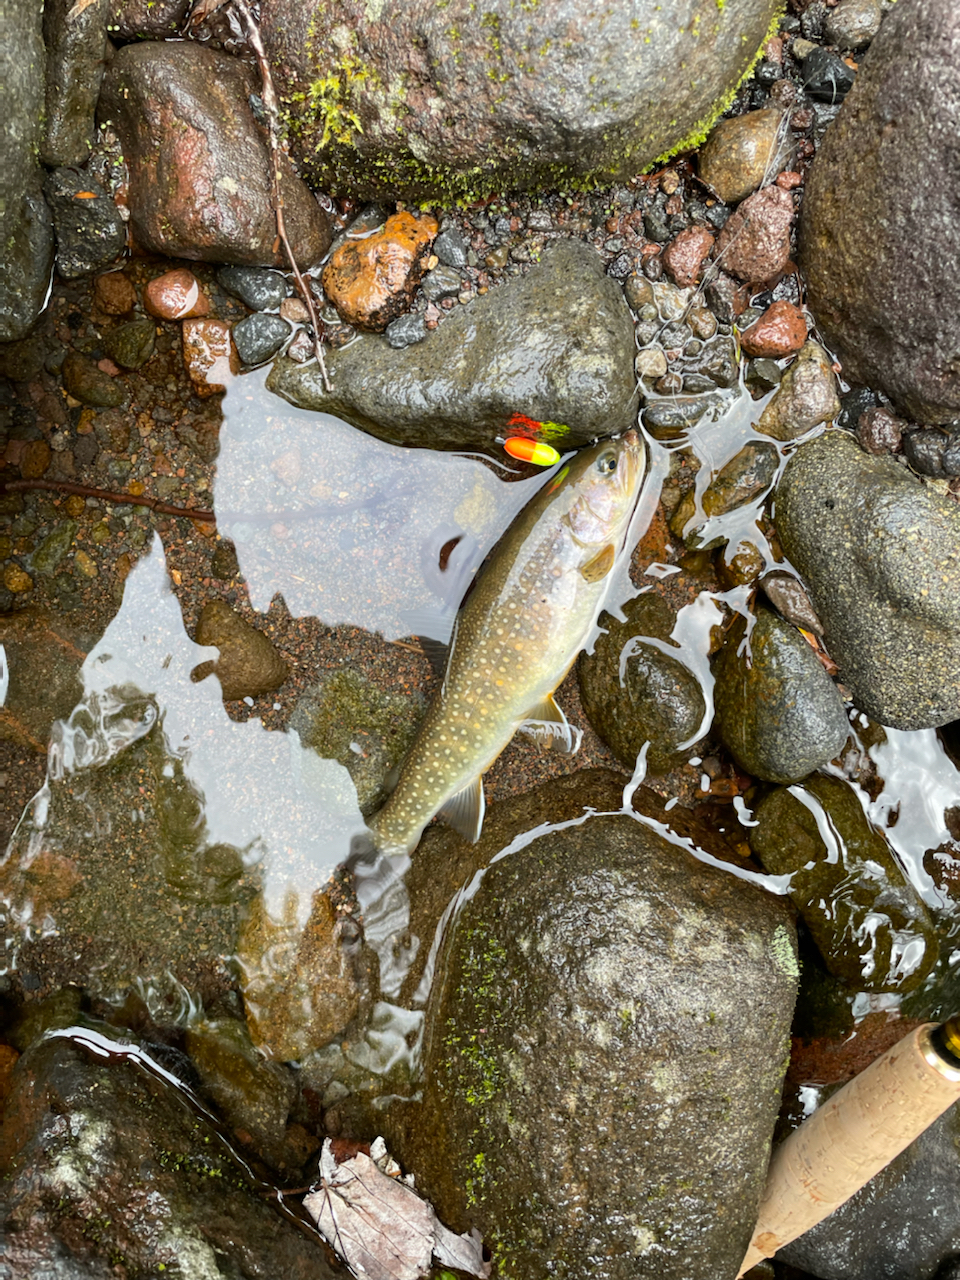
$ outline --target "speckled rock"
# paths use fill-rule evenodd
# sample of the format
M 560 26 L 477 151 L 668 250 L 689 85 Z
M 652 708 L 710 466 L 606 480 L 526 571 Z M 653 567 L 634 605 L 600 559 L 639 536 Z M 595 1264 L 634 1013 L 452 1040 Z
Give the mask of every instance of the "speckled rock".
M 183 320 L 181 333 L 184 363 L 196 394 L 202 398 L 223 393 L 229 380 L 240 372 L 239 356 L 232 340 L 231 326 L 225 321 L 211 318 Z
M 140 317 L 103 333 L 103 347 L 107 354 L 116 364 L 128 369 L 139 369 L 153 356 L 155 349 L 155 323 L 147 317 Z
M 217 273 L 217 279 L 222 286 L 239 298 L 253 311 L 272 310 L 279 308 L 290 291 L 286 278 L 278 272 L 250 267 L 223 267 Z
M 190 0 L 112 0 L 109 18 L 109 31 L 112 38 L 118 37 L 123 40 L 172 38 L 177 34 L 191 6 Z
M 121 271 L 111 271 L 97 277 L 94 283 L 94 297 L 96 305 L 101 311 L 109 315 L 119 316 L 129 313 L 137 303 L 137 292 L 128 276 Z
M 651 774 L 666 772 L 690 755 L 707 707 L 697 678 L 680 660 L 643 641 L 650 636 L 668 647 L 676 619 L 668 605 L 656 594 L 643 594 L 625 604 L 626 623 L 603 614 L 600 621 L 606 632 L 598 637 L 593 654 L 581 653 L 577 671 L 583 707 L 593 727 L 632 773 L 642 746 L 649 741 L 646 763 Z M 687 752 L 677 753 L 681 742 L 690 744 Z
M 288 676 L 287 665 L 266 635 L 255 628 L 221 600 L 211 600 L 203 607 L 197 627 L 196 640 L 199 645 L 215 645 L 221 650 L 218 661 L 199 664 L 192 675 L 195 680 L 204 679 L 212 670 L 220 681 L 225 700 L 232 700 L 248 696 L 255 697 L 279 687 Z
M 889 458 L 866 456 L 847 432 L 833 431 L 801 446 L 786 467 L 776 497 L 776 523 L 784 551 L 802 575 L 823 625 L 827 649 L 840 668 L 840 680 L 851 689 L 856 705 L 880 723 L 906 730 L 942 725 L 960 717 L 960 595 L 956 588 L 960 567 L 960 511 Z
M 755 809 L 756 826 L 749 828 L 750 848 L 770 873 L 790 876 L 788 891 L 829 971 L 854 991 L 905 993 L 916 989 L 936 963 L 939 952 L 936 932 L 927 910 L 880 831 L 867 821 L 858 795 L 848 783 L 835 777 L 814 775 L 800 787 L 782 788 L 768 794 Z
M 92 176 L 69 168 L 59 168 L 49 173 L 44 183 L 44 193 L 53 218 L 57 245 L 57 270 L 64 278 L 72 279 L 99 269 L 114 261 L 126 246 L 126 231 L 113 200 Z
M 807 340 L 807 325 L 805 317 L 800 308 L 785 300 L 779 300 L 770 305 L 757 321 L 741 332 L 740 338 L 742 347 L 748 356 L 762 358 L 782 358 L 797 353 Z
M 270 0 L 262 9 L 263 33 L 282 99 L 297 112 L 293 144 L 307 176 L 322 189 L 407 199 L 450 198 L 518 187 L 555 189 L 569 179 L 588 176 L 601 182 L 631 176 L 706 127 L 756 55 L 778 10 L 773 0 L 743 0 L 735 7 L 708 0 L 641 0 L 638 4 L 591 11 L 571 0 L 542 0 L 525 8 L 503 0 L 478 6 L 466 0 L 408 5 L 388 12 L 356 0 Z
M 388 218 L 382 229 L 359 239 L 348 239 L 333 252 L 322 274 L 323 288 L 343 320 L 361 329 L 379 332 L 408 308 L 415 288 L 422 275 L 432 242 L 438 231 L 438 222 L 429 213 L 418 217 L 405 211 Z
M 47 54 L 45 127 L 40 159 L 49 167 L 83 165 L 89 157 L 94 139 L 95 111 L 104 72 L 107 33 L 106 26 L 111 0 L 94 0 L 79 6 L 72 0 L 50 0 L 44 6 L 44 38 Z
M 902 0 L 886 16 L 855 85 L 824 141 L 808 176 L 801 230 L 801 263 L 807 276 L 811 307 L 829 344 L 838 351 L 847 380 L 882 390 L 910 417 L 922 422 L 948 422 L 960 414 L 960 370 L 955 362 L 960 343 L 960 275 L 950 267 L 960 228 L 954 193 L 960 183 L 960 157 L 954 144 L 960 125 L 960 10 L 952 0 Z M 928 189 L 922 202 L 910 199 L 909 192 Z M 928 104 L 938 105 L 932 117 Z
M 541 436 L 560 447 L 576 447 L 635 425 L 638 400 L 633 372 L 634 346 L 633 325 L 620 285 L 604 274 L 600 256 L 579 241 L 565 240 L 548 250 L 526 276 L 511 281 L 453 312 L 425 341 L 395 351 L 380 335 L 366 335 L 326 356 L 334 390 L 327 394 L 315 362 L 304 366 L 284 357 L 276 361 L 265 385 L 295 405 L 332 413 L 391 443 L 447 448 L 494 448 L 515 413 L 542 423 Z
M 801 349 L 796 359 L 782 376 L 778 390 L 763 410 L 757 428 L 761 433 L 782 441 L 796 439 L 819 425 L 833 420 L 841 410 L 837 384 L 830 357 L 818 343 L 809 339 Z
M 40 1276 L 66 1280 L 104 1280 L 116 1274 L 119 1258 L 130 1275 L 242 1276 L 262 1280 L 281 1274 L 287 1280 L 333 1280 L 347 1273 L 329 1262 L 326 1253 L 268 1204 L 247 1165 L 232 1155 L 216 1127 L 186 1104 L 182 1091 L 124 1055 L 120 1037 L 107 1026 L 97 1026 L 109 1053 L 111 1040 L 116 1040 L 118 1055 L 113 1061 L 65 1039 L 39 1040 L 18 1062 L 12 1078 L 0 1162 L 6 1188 L 0 1228 L 4 1236 L 4 1264 L 13 1280 L 36 1280 Z M 167 1066 L 183 1056 L 160 1046 L 146 1046 Z
M 286 265 L 282 248 L 276 246 L 276 220 L 271 206 L 272 172 L 265 130 L 257 123 L 248 99 L 262 90 L 258 77 L 244 62 L 193 42 L 155 42 L 125 45 L 114 58 L 103 82 L 100 116 L 112 119 L 119 133 L 130 173 L 129 200 L 132 233 L 139 246 L 167 256 L 245 265 Z M 287 163 L 282 173 L 285 221 L 293 252 L 302 269 L 317 262 L 330 244 L 329 224 L 316 199 Z
M 291 336 L 292 330 L 287 321 L 276 315 L 268 313 L 256 313 L 233 325 L 232 334 L 241 362 L 248 366 L 259 365 L 271 359 Z
M 766 781 L 782 783 L 795 782 L 838 755 L 849 734 L 849 725 L 842 700 L 833 682 L 801 634 L 771 609 L 759 608 L 747 649 L 743 645 L 747 625 L 741 617 L 736 621 L 714 663 L 715 728 L 739 765 L 747 772 Z
M 71 350 L 63 361 L 62 374 L 65 388 L 77 400 L 90 406 L 107 408 L 116 407 L 123 403 L 124 397 L 122 386 L 113 378 L 97 366 L 92 360 Z
M 717 257 L 726 271 L 746 282 L 761 283 L 773 278 L 783 271 L 790 257 L 791 246 L 790 231 L 794 215 L 794 205 L 791 195 L 777 186 L 768 186 L 748 197 L 724 225 L 717 240 Z
M 478 1226 L 504 1280 L 658 1277 L 662 1280 L 707 1280 L 736 1270 L 754 1223 L 786 1057 L 797 970 L 791 921 L 782 901 L 694 858 L 643 824 L 621 813 L 554 828 L 489 866 L 447 933 L 431 998 L 422 1106 L 411 1109 L 394 1145 L 443 1220 L 456 1229 Z M 623 778 L 593 770 L 549 784 L 551 821 L 565 821 L 592 804 L 602 812 L 620 806 Z M 490 809 L 478 851 L 485 862 L 529 826 L 541 798 L 537 791 Z
M 4 5 L 4 38 L 0 43 L 0 109 L 4 123 L 0 136 L 0 242 L 4 246 L 0 261 L 0 342 L 18 341 L 29 332 L 45 302 L 53 259 L 53 235 L 50 215 L 41 194 L 42 174 L 37 160 L 43 118 L 45 53 L 41 29 L 43 7 L 39 5 L 12 2 Z
M 665 271 L 679 288 L 686 288 L 698 283 L 701 277 L 704 264 L 714 244 L 714 235 L 705 228 L 695 226 L 687 228 L 676 236 L 664 249 L 661 259 Z
M 722 120 L 715 127 L 700 151 L 697 160 L 700 179 L 726 203 L 736 203 L 755 191 L 767 175 L 770 179 L 776 171 L 773 167 L 778 145 L 778 138 L 782 114 L 778 108 L 770 107 Z
M 824 34 L 827 41 L 843 50 L 858 50 L 869 44 L 877 34 L 882 20 L 882 11 L 878 0 L 841 0 L 837 7 L 827 12 L 824 24 Z

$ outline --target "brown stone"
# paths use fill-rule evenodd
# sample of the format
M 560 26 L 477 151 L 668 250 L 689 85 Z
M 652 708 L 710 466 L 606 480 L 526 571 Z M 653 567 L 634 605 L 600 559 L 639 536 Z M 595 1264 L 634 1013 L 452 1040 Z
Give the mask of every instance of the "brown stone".
M 5 587 L 14 594 L 22 594 L 32 589 L 34 580 L 22 568 L 14 563 L 4 566 L 3 581 Z
M 714 128 L 699 154 L 698 165 L 701 181 L 727 203 L 736 203 L 757 190 L 763 181 L 776 156 L 781 113 L 777 108 L 766 108 L 723 120 Z
M 267 637 L 239 615 L 223 600 L 208 601 L 201 612 L 196 632 L 197 644 L 217 646 L 220 650 L 219 661 L 200 664 L 193 674 L 193 679 L 201 679 L 213 669 L 221 682 L 223 697 L 228 701 L 250 696 L 254 697 L 280 687 L 288 676 L 288 667 Z
M 131 311 L 136 304 L 137 298 L 135 288 L 127 276 L 122 271 L 114 271 L 98 276 L 94 285 L 94 294 L 96 305 L 102 312 L 112 315 L 123 315 Z
M 33 609 L 22 609 L 0 619 L 0 641 L 6 652 L 10 681 L 5 705 L 0 711 L 0 739 L 7 739 L 37 751 L 45 751 L 53 722 L 69 715 L 82 695 L 82 683 L 78 674 L 85 656 L 80 636 L 55 617 Z M 8 589 L 18 594 L 28 590 L 33 585 L 29 575 L 12 562 L 4 569 L 4 582 Z
M 697 284 L 700 279 L 703 265 L 714 244 L 714 236 L 705 228 L 694 226 L 686 229 L 678 234 L 663 250 L 662 261 L 666 272 L 681 289 Z
M 210 303 L 192 272 L 185 268 L 178 268 L 165 273 L 151 280 L 144 289 L 144 308 L 150 314 L 160 319 L 173 320 L 207 316 L 210 312 Z
M 23 450 L 20 465 L 21 476 L 25 479 L 38 479 L 44 475 L 50 465 L 52 454 L 49 444 L 44 440 L 35 440 L 27 442 Z
M 807 338 L 807 324 L 803 311 L 784 299 L 773 303 L 755 323 L 741 333 L 740 338 L 742 349 L 751 357 L 783 358 L 800 350 Z
M 900 452 L 902 445 L 902 435 L 908 424 L 884 407 L 876 407 L 865 411 L 860 415 L 856 433 L 858 441 L 864 450 L 875 455 Z
M 334 252 L 322 275 L 324 289 L 345 321 L 365 330 L 381 331 L 392 321 L 408 309 L 414 290 L 425 269 L 430 246 L 438 230 L 438 222 L 430 215 L 415 217 L 407 211 L 391 216 L 380 231 L 361 240 L 348 240 Z
M 227 322 L 215 319 L 188 319 L 182 323 L 182 337 L 184 362 L 196 395 L 205 398 L 225 391 L 227 382 L 240 371 L 239 356 L 232 340 L 230 326 Z
M 717 256 L 724 269 L 745 282 L 762 283 L 780 274 L 790 260 L 790 230 L 794 215 L 793 200 L 789 193 L 776 186 L 769 186 L 757 192 L 744 201 L 723 227 L 718 238 Z

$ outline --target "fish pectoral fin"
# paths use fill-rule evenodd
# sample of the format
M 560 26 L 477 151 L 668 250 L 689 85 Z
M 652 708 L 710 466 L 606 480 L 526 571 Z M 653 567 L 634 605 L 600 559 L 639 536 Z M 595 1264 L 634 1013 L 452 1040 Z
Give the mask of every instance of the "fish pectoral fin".
M 450 798 L 439 810 L 439 815 L 469 842 L 474 843 L 479 839 L 485 810 L 485 800 L 482 782 L 482 778 L 479 774 L 473 781 Z
M 615 560 L 615 547 L 611 544 L 607 544 L 593 557 L 580 567 L 580 573 L 587 582 L 596 582 L 607 576 L 613 568 Z
M 557 750 L 566 754 L 576 754 L 582 740 L 582 731 L 569 724 L 562 710 L 555 701 L 552 695 L 548 695 L 542 702 L 532 709 L 518 730 L 532 738 L 543 748 Z

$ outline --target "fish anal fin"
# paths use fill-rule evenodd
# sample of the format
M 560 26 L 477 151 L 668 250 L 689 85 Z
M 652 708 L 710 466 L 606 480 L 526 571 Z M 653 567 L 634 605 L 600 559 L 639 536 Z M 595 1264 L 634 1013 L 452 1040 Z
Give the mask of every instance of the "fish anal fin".
M 462 836 L 471 843 L 476 843 L 481 831 L 485 809 L 485 800 L 482 783 L 482 778 L 479 774 L 475 779 L 445 802 L 439 811 L 439 815 Z
M 580 568 L 581 575 L 588 582 L 596 582 L 607 576 L 613 568 L 615 560 L 615 547 L 611 544 L 607 544 Z
M 530 710 L 518 730 L 534 739 L 542 748 L 556 750 L 566 754 L 575 754 L 579 748 L 582 738 L 582 731 L 569 724 L 562 710 L 550 694 Z

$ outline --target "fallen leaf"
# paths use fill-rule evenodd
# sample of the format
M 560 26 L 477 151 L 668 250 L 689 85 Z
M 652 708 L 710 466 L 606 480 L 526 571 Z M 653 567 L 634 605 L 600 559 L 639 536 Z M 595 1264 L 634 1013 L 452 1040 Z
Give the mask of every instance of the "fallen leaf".
M 68 23 L 80 16 L 85 10 L 95 3 L 97 3 L 97 0 L 76 0 L 76 2 L 72 7 L 68 13 L 66 19 Z
M 483 1261 L 481 1242 L 477 1233 L 459 1236 L 442 1226 L 430 1205 L 399 1177 L 400 1169 L 388 1154 L 381 1137 L 371 1146 L 371 1156 L 361 1151 L 338 1165 L 329 1139 L 325 1140 L 320 1159 L 321 1188 L 305 1197 L 303 1204 L 326 1239 L 352 1270 L 367 1280 L 420 1280 L 430 1274 L 432 1256 L 436 1256 L 439 1264 L 452 1266 L 486 1280 L 491 1266 Z
M 190 27 L 194 28 L 225 5 L 229 0 L 197 0 L 190 16 Z

